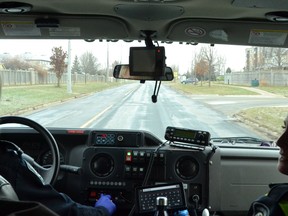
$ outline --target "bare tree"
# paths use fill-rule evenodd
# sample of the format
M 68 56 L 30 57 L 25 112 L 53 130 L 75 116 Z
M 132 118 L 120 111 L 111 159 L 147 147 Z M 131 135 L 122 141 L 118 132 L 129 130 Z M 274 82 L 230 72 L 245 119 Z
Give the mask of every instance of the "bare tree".
M 42 66 L 38 64 L 33 64 L 32 63 L 31 68 L 35 69 L 33 70 L 38 73 L 39 77 L 39 82 L 40 82 L 44 83 L 45 81 L 46 76 L 47 78 L 48 71 Z
M 209 87 L 211 86 L 211 82 L 212 76 L 212 74 L 215 80 L 214 68 L 217 61 L 217 54 L 215 48 L 211 46 L 206 46 L 201 48 L 200 52 L 204 59 L 207 63 L 208 67 L 208 75 Z
M 216 62 L 214 69 L 215 67 L 215 74 L 219 74 L 217 75 L 223 74 L 225 73 L 226 63 L 226 58 L 223 56 L 217 56 L 217 64 Z
M 3 63 L 6 69 L 17 70 L 26 70 L 30 68 L 31 66 L 30 64 L 20 57 L 19 56 L 16 56 L 12 57 L 3 59 Z
M 259 66 L 263 68 L 269 61 L 269 59 L 271 56 L 271 49 L 268 47 L 261 47 L 257 48 L 259 49 L 258 59 L 259 59 L 257 62 Z
M 205 79 L 209 81 L 209 87 L 211 86 L 211 82 L 212 80 L 216 80 L 216 74 L 224 74 L 226 65 L 226 58 L 223 56 L 217 54 L 216 48 L 215 48 L 211 46 L 202 46 L 199 53 L 196 53 L 194 59 L 192 63 L 194 64 L 194 71 L 198 79 L 201 78 L 201 80 Z
M 85 84 L 87 80 L 86 79 L 87 74 L 94 75 L 100 73 L 99 69 L 98 69 L 100 64 L 96 61 L 98 61 L 96 57 L 93 54 L 93 53 L 86 51 L 88 52 L 86 52 L 80 56 L 80 61 L 81 67 L 83 71 L 85 74 Z
M 201 80 L 201 86 L 202 84 L 203 78 L 204 80 L 206 76 L 209 69 L 209 67 L 207 61 L 202 57 L 204 56 L 198 55 L 196 59 L 195 60 L 194 71 L 196 75 L 197 78 Z
M 53 69 L 56 74 L 57 80 L 57 87 L 60 87 L 60 81 L 62 76 L 64 72 L 67 67 L 66 63 L 65 62 L 67 56 L 67 52 L 64 52 L 61 46 L 60 47 L 56 47 L 52 48 L 52 56 L 50 57 L 51 63 L 50 61 L 50 65 L 52 65 Z
M 286 48 L 271 48 L 272 50 L 272 63 L 275 68 L 276 66 L 276 69 L 281 69 L 283 68 L 286 63 L 287 65 L 287 53 L 288 53 Z
M 265 47 L 253 47 L 253 65 L 252 69 L 281 69 L 288 65 L 288 49 L 286 48 Z

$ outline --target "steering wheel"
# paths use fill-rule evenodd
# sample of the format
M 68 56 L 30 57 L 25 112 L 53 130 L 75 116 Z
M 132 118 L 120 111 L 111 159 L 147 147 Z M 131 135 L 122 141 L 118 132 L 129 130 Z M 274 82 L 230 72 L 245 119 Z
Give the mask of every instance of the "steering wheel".
M 42 177 L 45 183 L 53 185 L 55 182 L 57 178 L 60 166 L 60 156 L 58 146 L 53 136 L 47 129 L 36 122 L 30 119 L 24 117 L 14 116 L 3 116 L 5 117 L 0 117 L 0 125 L 4 124 L 13 123 L 25 125 L 37 131 L 40 135 L 44 137 L 45 140 L 49 145 L 52 155 L 52 163 L 51 167 L 47 168 L 45 168 L 38 164 L 33 158 L 28 155 L 24 153 L 23 154 L 23 158 L 31 164 L 34 168 Z M 0 130 L 1 132 L 1 127 Z

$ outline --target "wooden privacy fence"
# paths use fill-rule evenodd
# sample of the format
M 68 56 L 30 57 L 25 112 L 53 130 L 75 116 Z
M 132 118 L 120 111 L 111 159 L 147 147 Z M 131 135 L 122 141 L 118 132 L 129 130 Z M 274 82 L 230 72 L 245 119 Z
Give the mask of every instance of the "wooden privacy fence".
M 256 71 L 254 72 L 235 72 L 227 74 L 226 72 L 224 80 L 225 84 L 246 85 L 250 86 L 256 83 L 254 82 L 258 80 L 259 85 L 266 86 L 288 86 L 288 72 L 284 71 Z
M 57 78 L 55 73 L 49 72 L 43 75 L 31 70 L 32 71 L 20 70 L 0 70 L 0 80 L 2 81 L 2 85 L 4 86 L 19 85 L 23 85 L 44 84 L 56 84 L 57 82 Z M 85 77 L 85 74 L 72 74 L 71 80 L 75 83 L 97 81 L 104 82 L 105 80 L 105 76 L 103 75 L 93 75 L 87 74 Z M 66 83 L 67 78 L 67 74 L 65 73 L 64 72 L 61 79 L 61 83 Z

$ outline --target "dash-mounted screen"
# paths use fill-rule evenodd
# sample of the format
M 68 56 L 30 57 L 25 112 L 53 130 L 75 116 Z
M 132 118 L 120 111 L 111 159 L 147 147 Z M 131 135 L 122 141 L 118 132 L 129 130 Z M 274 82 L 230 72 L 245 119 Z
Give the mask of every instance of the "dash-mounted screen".
M 174 136 L 181 137 L 189 139 L 194 139 L 196 136 L 197 132 L 192 130 L 175 130 L 174 132 Z

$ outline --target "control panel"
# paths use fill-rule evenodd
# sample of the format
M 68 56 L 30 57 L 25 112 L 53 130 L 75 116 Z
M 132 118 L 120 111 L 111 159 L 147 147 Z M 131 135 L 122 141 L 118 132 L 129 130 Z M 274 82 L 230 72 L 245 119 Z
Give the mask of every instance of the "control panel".
M 209 145 L 210 137 L 210 133 L 206 131 L 193 130 L 189 129 L 180 128 L 174 127 L 167 127 L 166 130 L 165 135 L 165 139 L 169 141 L 173 141 L 182 142 L 200 145 L 204 146 L 208 146 Z
M 152 157 L 154 158 L 152 167 L 147 184 L 151 186 L 179 182 L 183 183 L 188 208 L 195 208 L 200 210 L 207 206 L 208 188 L 208 179 L 207 175 L 208 163 L 201 163 L 207 160 L 210 151 L 208 147 L 202 151 L 197 151 L 190 149 L 182 149 L 169 146 L 165 146 L 155 153 L 154 152 L 156 147 L 118 147 L 90 146 L 83 153 L 81 182 L 80 189 L 85 192 L 81 199 L 90 204 L 96 201 L 99 197 L 101 193 L 106 193 L 111 194 L 113 200 L 116 204 L 118 208 L 130 210 L 135 203 L 136 189 L 142 185 L 147 173 L 147 169 Z
M 141 132 L 132 132 L 122 131 L 124 132 L 118 131 L 114 131 L 116 132 L 110 131 L 92 131 L 90 141 L 91 145 L 96 146 L 116 147 L 115 146 L 121 147 L 125 147 L 129 146 L 133 147 L 142 146 L 144 145 L 144 134 Z

